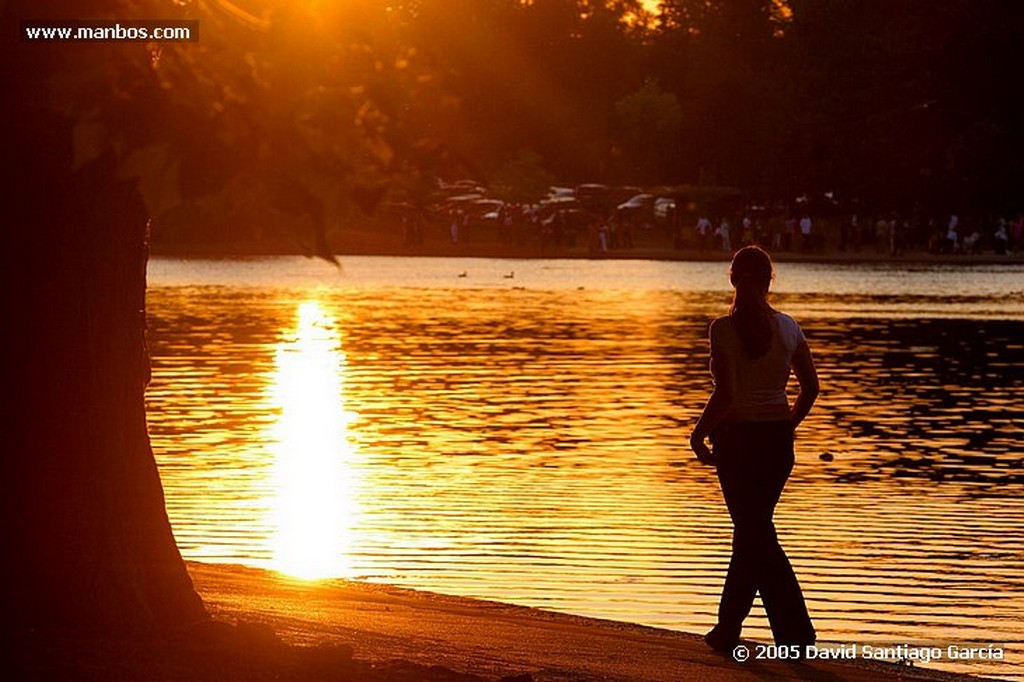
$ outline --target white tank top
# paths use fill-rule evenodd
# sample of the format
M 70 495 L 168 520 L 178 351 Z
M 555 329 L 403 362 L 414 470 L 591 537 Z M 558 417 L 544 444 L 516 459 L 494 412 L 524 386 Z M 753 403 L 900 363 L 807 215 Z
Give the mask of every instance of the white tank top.
M 716 319 L 710 327 L 710 340 L 712 363 L 716 357 L 725 358 L 735 369 L 735 381 L 733 401 L 725 416 L 727 421 L 763 421 L 786 420 L 790 417 L 786 386 L 790 375 L 792 359 L 796 349 L 805 338 L 800 326 L 792 317 L 780 312 L 775 312 L 771 319 L 772 329 L 772 342 L 768 352 L 756 359 L 749 358 L 744 350 L 733 320 L 728 316 Z

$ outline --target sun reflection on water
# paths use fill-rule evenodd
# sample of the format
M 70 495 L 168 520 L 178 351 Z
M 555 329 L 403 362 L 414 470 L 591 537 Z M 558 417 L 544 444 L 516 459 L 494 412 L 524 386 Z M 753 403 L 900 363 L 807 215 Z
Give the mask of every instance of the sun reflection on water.
M 293 336 L 278 346 L 275 359 L 275 371 L 269 388 L 271 403 L 279 412 L 271 431 L 271 446 L 274 457 L 273 487 L 275 494 L 271 507 L 273 565 L 279 571 L 299 578 L 312 579 L 345 576 L 351 569 L 349 553 L 353 529 L 358 511 L 356 498 L 359 482 L 354 464 L 355 450 L 347 430 L 355 414 L 345 410 L 344 379 L 346 359 L 335 322 L 316 301 L 305 301 L 297 307 L 297 326 Z

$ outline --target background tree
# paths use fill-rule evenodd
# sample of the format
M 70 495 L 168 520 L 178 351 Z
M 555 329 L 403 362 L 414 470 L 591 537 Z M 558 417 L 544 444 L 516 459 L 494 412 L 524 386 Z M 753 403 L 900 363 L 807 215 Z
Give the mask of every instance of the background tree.
M 784 39 L 788 72 L 793 74 L 796 128 L 793 133 L 794 164 L 806 188 L 838 188 L 881 210 L 907 210 L 916 205 L 941 210 L 1006 211 L 1019 206 L 1011 186 L 1021 186 L 1023 153 L 1021 124 L 1024 107 L 1019 87 L 1012 85 L 1013 45 L 1019 45 L 1024 32 L 1024 13 L 1018 3 L 995 0 L 934 3 L 915 0 L 904 2 L 829 0 L 811 2 L 792 0 L 792 22 Z
M 653 81 L 648 81 L 642 88 L 618 101 L 615 108 L 621 131 L 621 153 L 629 172 L 625 181 L 653 184 L 671 175 L 672 160 L 679 152 L 679 132 L 683 117 L 682 108 L 676 96 L 665 92 Z
M 443 147 L 421 136 L 414 116 L 433 101 L 408 51 L 394 37 L 379 5 L 353 2 L 333 12 L 309 13 L 310 5 L 269 0 L 245 5 L 128 0 L 49 2 L 6 2 L 3 7 L 4 160 L 9 165 L 8 246 L 4 253 L 5 290 L 14 327 L 3 379 L 15 401 L 9 412 L 8 468 L 3 495 L 5 532 L 12 558 L 7 586 L 9 615 L 22 628 L 77 627 L 92 631 L 169 629 L 205 619 L 204 607 L 193 589 L 173 537 L 146 428 L 144 394 L 149 375 L 145 338 L 145 278 L 150 216 L 161 218 L 181 207 L 238 196 L 259 197 L 264 219 L 277 213 L 315 254 L 334 259 L 326 243 L 328 221 L 348 207 L 371 210 L 392 186 L 414 187 L 417 179 L 446 161 Z M 38 43 L 20 39 L 21 21 L 72 18 L 140 19 L 201 17 L 204 43 L 183 45 L 114 42 Z
M 658 24 L 652 39 L 650 70 L 667 90 L 676 94 L 684 107 L 680 135 L 682 142 L 680 166 L 676 173 L 692 181 L 711 184 L 730 184 L 758 190 L 771 183 L 775 174 L 766 172 L 772 167 L 778 138 L 777 115 L 783 108 L 778 68 L 780 43 L 776 38 L 784 29 L 788 18 L 774 0 L 755 0 L 700 2 L 689 0 L 669 0 L 662 3 Z
M 530 149 L 522 149 L 497 170 L 491 177 L 491 192 L 496 198 L 515 203 L 534 203 L 546 196 L 556 181 L 556 177 L 545 169 L 540 155 Z

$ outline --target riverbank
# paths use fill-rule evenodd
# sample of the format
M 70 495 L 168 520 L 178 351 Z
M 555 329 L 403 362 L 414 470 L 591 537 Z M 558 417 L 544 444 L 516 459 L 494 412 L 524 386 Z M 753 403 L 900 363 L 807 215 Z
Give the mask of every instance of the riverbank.
M 438 257 L 525 259 L 657 260 L 662 261 L 728 261 L 732 254 L 721 251 L 642 245 L 628 249 L 614 249 L 602 252 L 579 246 L 547 247 L 484 243 L 412 245 L 356 241 L 341 248 L 332 249 L 336 257 L 362 256 Z M 832 249 L 807 252 L 793 251 L 771 252 L 775 262 L 854 263 L 930 264 L 953 265 L 1024 265 L 1024 253 L 999 254 L 988 252 L 969 254 L 946 254 L 917 251 L 905 252 L 892 255 L 868 250 L 841 250 Z M 282 255 L 312 255 L 311 251 L 298 246 L 261 242 L 224 244 L 157 245 L 152 248 L 152 255 L 193 258 L 247 257 Z
M 810 680 L 834 682 L 875 682 L 943 680 L 960 682 L 979 678 L 890 664 L 811 661 L 799 664 L 771 661 L 738 663 L 709 650 L 698 635 L 505 604 L 373 584 L 345 581 L 305 582 L 250 568 L 191 563 L 190 570 L 197 588 L 216 618 L 232 622 L 251 622 L 270 628 L 287 644 L 302 646 L 331 644 L 351 647 L 353 658 L 378 668 L 401 662 L 441 676 L 422 679 L 460 680 L 464 674 L 490 680 L 507 679 L 540 682 L 584 681 L 655 682 L 750 680 Z
M 190 562 L 190 572 L 215 621 L 191 633 L 160 642 L 60 639 L 16 647 L 17 680 L 149 680 L 203 682 L 306 682 L 332 680 L 339 682 L 590 682 L 647 682 L 777 680 L 836 682 L 964 682 L 982 679 L 890 664 L 813 661 L 797 664 L 773 661 L 738 663 L 710 651 L 697 635 L 497 603 L 350 581 L 303 582 L 258 569 Z

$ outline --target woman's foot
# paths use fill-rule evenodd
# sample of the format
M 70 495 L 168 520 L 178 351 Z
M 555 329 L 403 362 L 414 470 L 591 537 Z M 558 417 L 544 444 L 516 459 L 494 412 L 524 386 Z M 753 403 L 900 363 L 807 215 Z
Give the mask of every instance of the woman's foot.
M 705 643 L 712 649 L 720 653 L 727 654 L 731 654 L 739 642 L 739 633 L 728 631 L 719 625 L 717 625 L 704 636 Z
M 808 647 L 813 646 L 816 640 L 812 635 L 812 637 L 796 641 L 778 642 L 778 646 L 788 648 L 794 654 L 789 657 L 789 661 L 799 663 L 806 660 Z

